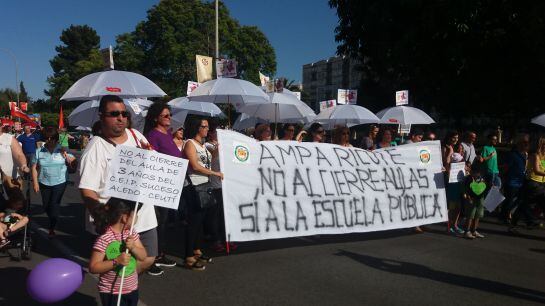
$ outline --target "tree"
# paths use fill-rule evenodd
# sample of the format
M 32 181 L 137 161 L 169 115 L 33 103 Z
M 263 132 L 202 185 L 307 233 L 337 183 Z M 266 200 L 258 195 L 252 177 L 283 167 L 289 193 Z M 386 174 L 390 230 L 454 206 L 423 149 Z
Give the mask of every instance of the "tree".
M 48 77 L 49 89 L 44 91 L 46 95 L 55 100 L 59 99 L 74 82 L 86 75 L 103 69 L 102 59 L 99 53 L 100 38 L 94 29 L 86 25 L 72 25 L 63 31 L 60 38 L 63 45 L 58 45 L 55 49 L 58 53 L 54 58 L 50 60 L 50 64 L 53 70 L 53 75 Z
M 9 102 L 14 101 L 16 101 L 17 97 L 17 94 L 15 90 L 8 88 L 4 88 L 6 89 L 0 89 L 0 116 L 10 115 Z
M 399 0 L 389 1 L 369 0 L 365 1 L 329 0 L 330 7 L 336 8 L 339 21 L 336 31 L 336 40 L 340 43 L 337 50 L 338 55 L 349 55 L 359 59 L 363 64 L 361 68 L 364 76 L 361 93 L 367 101 L 392 101 L 370 105 L 376 109 L 391 105 L 395 90 L 410 89 L 412 101 L 418 106 L 428 110 L 436 106 L 439 111 L 461 117 L 470 113 L 479 113 L 497 116 L 515 113 L 528 116 L 545 110 L 536 100 L 545 88 L 545 17 L 545 2 L 539 1 L 494 0 L 466 1 L 462 2 L 453 0 L 437 1 L 417 0 L 413 1 Z
M 171 96 L 185 96 L 187 81 L 196 80 L 195 54 L 210 55 L 215 54 L 214 45 L 214 29 L 215 25 L 214 16 L 215 12 L 213 3 L 205 2 L 198 0 L 163 0 L 148 11 L 147 19 L 137 25 L 135 31 L 118 36 L 115 50 L 116 66 L 120 69 L 133 71 L 145 75 L 156 83 Z M 255 27 L 240 26 L 238 22 L 231 17 L 226 7 L 220 2 L 219 13 L 220 50 L 223 56 L 236 59 L 238 63 L 239 77 L 259 83 L 259 71 L 274 74 L 276 67 L 276 63 L 274 50 L 263 33 Z

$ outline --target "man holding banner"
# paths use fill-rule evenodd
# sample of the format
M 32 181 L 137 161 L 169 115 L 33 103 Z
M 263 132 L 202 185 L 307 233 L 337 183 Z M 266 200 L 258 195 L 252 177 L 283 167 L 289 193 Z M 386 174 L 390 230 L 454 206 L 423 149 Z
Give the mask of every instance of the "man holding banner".
M 86 227 L 89 231 L 94 232 L 93 228 L 90 223 L 92 214 L 97 205 L 103 205 L 109 200 L 105 189 L 111 159 L 113 159 L 116 145 L 122 145 L 149 149 L 150 147 L 146 139 L 142 134 L 135 130 L 127 128 L 129 114 L 122 99 L 114 95 L 106 95 L 101 98 L 99 107 L 100 119 L 100 133 L 92 138 L 82 155 L 80 167 L 80 175 L 81 179 L 79 185 L 83 201 L 87 208 L 86 217 Z M 157 221 L 153 205 L 144 205 L 138 212 L 135 227 L 146 250 L 148 258 L 138 262 L 138 269 L 140 273 L 146 270 L 153 264 L 158 253 L 157 228 Z

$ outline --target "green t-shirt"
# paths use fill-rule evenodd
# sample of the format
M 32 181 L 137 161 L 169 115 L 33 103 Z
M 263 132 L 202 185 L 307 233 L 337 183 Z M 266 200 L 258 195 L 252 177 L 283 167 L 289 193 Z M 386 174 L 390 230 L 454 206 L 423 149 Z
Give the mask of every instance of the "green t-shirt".
M 489 157 L 488 156 L 493 153 L 496 153 L 493 157 L 488 160 L 484 161 L 485 166 L 485 170 L 489 173 L 496 174 L 494 173 L 499 173 L 499 170 L 497 160 L 497 153 L 495 147 L 491 146 L 484 146 L 482 150 L 481 155 L 483 158 Z
M 67 133 L 60 133 L 59 136 L 59 143 L 61 146 L 62 147 L 69 147 L 69 138 Z

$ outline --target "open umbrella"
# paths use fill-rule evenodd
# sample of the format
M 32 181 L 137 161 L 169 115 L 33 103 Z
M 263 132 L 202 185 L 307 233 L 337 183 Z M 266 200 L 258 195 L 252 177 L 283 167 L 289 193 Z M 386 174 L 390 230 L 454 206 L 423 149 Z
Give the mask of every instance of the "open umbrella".
M 241 113 L 234 123 L 233 125 L 233 129 L 239 131 L 251 128 L 254 128 L 257 124 L 266 123 L 270 123 L 266 120 L 255 117 L 251 117 L 247 114 Z
M 295 123 L 297 122 L 302 123 L 307 123 L 313 119 L 316 115 L 312 109 L 294 95 L 289 93 L 269 93 L 270 103 L 249 105 L 241 107 L 239 111 L 253 117 L 261 118 L 270 122 L 279 123 L 288 123 L 286 122 Z
M 531 123 L 538 124 L 536 125 L 544 126 L 545 128 L 545 114 L 541 114 L 543 115 L 540 115 L 531 119 Z
M 312 122 L 317 122 L 323 125 L 325 129 L 332 129 L 336 126 L 347 126 L 349 127 L 362 124 L 376 123 L 380 120 L 378 117 L 366 108 L 356 105 L 336 105 L 336 106 L 325 109 L 316 116 Z
M 87 101 L 81 104 L 72 111 L 68 117 L 69 123 L 72 126 L 76 126 L 92 128 L 94 123 L 99 120 L 99 100 L 90 100 L 92 101 Z M 143 127 L 145 112 L 153 102 L 142 99 L 123 99 L 127 109 L 131 114 L 131 120 L 132 126 L 139 130 L 143 129 Z
M 380 119 L 380 123 L 385 124 L 401 124 L 405 125 L 412 124 L 431 124 L 436 122 L 432 118 L 423 111 L 417 108 L 406 106 L 397 106 L 393 107 L 387 108 L 377 113 L 377 115 Z
M 159 97 L 166 96 L 165 92 L 149 79 L 139 74 L 132 72 L 113 70 L 90 74 L 80 79 L 71 86 L 61 98 L 61 100 L 98 100 L 101 96 L 108 95 L 116 95 L 125 98 L 148 97 Z
M 221 78 L 204 82 L 188 96 L 189 101 L 208 102 L 219 104 L 229 104 L 234 105 L 237 110 L 241 107 L 251 104 L 268 103 L 269 97 L 259 87 L 247 81 L 238 79 L 228 78 Z
M 190 114 L 200 115 L 212 117 L 220 117 L 224 116 L 224 115 L 219 107 L 212 103 L 207 102 L 191 101 L 186 97 L 182 97 L 171 100 L 167 103 L 172 107 L 173 114 L 174 113 L 180 110 L 186 110 Z

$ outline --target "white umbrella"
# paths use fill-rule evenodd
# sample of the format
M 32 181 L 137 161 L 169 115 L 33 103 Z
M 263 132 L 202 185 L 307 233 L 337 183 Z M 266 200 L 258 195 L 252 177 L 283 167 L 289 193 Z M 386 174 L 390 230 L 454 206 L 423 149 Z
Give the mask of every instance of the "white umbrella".
M 250 117 L 249 115 L 242 113 L 233 124 L 233 130 L 238 130 L 236 131 L 244 130 L 250 128 L 254 128 L 257 124 L 264 123 L 268 123 L 268 121 L 266 120 L 254 117 Z
M 93 130 L 89 127 L 88 127 L 79 126 L 75 128 L 76 130 L 83 131 L 89 131 Z
M 325 109 L 318 114 L 314 119 L 313 122 L 317 122 L 323 125 L 325 129 L 332 129 L 336 126 L 349 126 L 349 127 L 362 124 L 377 123 L 379 122 L 379 118 L 369 110 L 363 107 L 356 105 L 336 105 L 336 106 Z
M 168 103 L 172 108 L 173 113 L 177 112 L 181 110 L 186 110 L 190 114 L 200 115 L 212 117 L 220 117 L 224 116 L 220 108 L 213 103 L 205 102 L 191 101 L 186 97 L 182 97 L 171 100 Z
M 245 80 L 229 78 L 220 78 L 205 82 L 193 91 L 188 97 L 189 101 L 208 102 L 219 104 L 225 104 L 225 103 L 234 105 L 236 109 L 246 105 L 252 104 L 267 103 L 270 98 L 261 89 L 261 88 Z
M 423 111 L 417 108 L 406 106 L 397 106 L 393 107 L 387 108 L 377 113 L 377 115 L 380 119 L 380 123 L 385 124 L 401 124 L 405 125 L 412 124 L 431 124 L 436 122 L 432 118 Z
M 93 100 L 91 101 L 87 101 L 81 104 L 72 111 L 68 117 L 69 123 L 72 126 L 76 126 L 92 128 L 94 123 L 99 120 L 99 100 Z M 148 100 L 140 99 L 123 99 L 127 109 L 131 114 L 131 118 L 132 126 L 140 130 L 143 129 L 143 125 L 145 116 L 145 111 L 153 102 Z
M 531 123 L 538 124 L 536 125 L 544 126 L 545 128 L 545 114 L 543 114 L 536 117 L 532 118 Z
M 247 114 L 251 117 L 255 117 L 267 120 L 267 121 L 277 123 L 309 123 L 316 115 L 312 109 L 294 95 L 286 92 L 287 93 L 269 93 L 270 103 L 253 105 L 248 105 L 240 108 L 240 112 Z
M 159 97 L 166 96 L 165 92 L 149 79 L 139 74 L 125 71 L 109 70 L 90 74 L 80 79 L 71 86 L 61 98 L 61 100 L 98 100 L 101 96 L 108 95 L 117 95 L 123 98 L 148 97 Z

